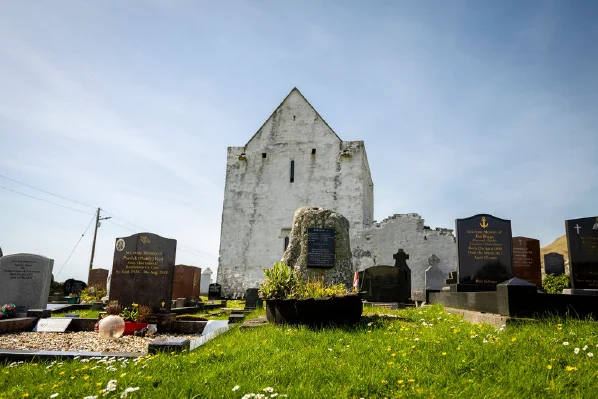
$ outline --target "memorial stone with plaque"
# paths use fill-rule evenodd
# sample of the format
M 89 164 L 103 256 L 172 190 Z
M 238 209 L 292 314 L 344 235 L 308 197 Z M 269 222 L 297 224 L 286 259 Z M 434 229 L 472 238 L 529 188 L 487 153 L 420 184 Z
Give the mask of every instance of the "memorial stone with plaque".
M 53 260 L 42 256 L 30 254 L 15 254 L 4 256 L 0 258 L 0 306 L 9 303 L 15 303 L 18 313 L 23 313 L 30 309 L 46 309 L 47 305 L 51 282 L 53 265 Z
M 458 257 L 458 278 L 457 291 L 473 291 L 496 290 L 496 285 L 513 277 L 512 254 L 512 243 L 511 224 L 510 220 L 500 219 L 488 214 L 480 214 L 468 218 L 456 220 L 456 225 Z
M 514 276 L 522 280 L 525 280 L 541 288 L 542 284 L 541 261 L 540 254 L 540 243 L 537 239 L 522 237 L 514 237 L 512 240 L 513 266 Z
M 598 217 L 589 217 L 566 221 L 566 231 L 568 248 L 571 285 L 573 290 L 585 289 L 598 290 Z
M 176 240 L 164 238 L 158 235 L 149 233 L 139 233 L 127 237 L 117 238 L 115 246 L 114 259 L 110 283 L 110 300 L 117 300 L 122 307 L 130 306 L 134 303 L 151 306 L 154 312 L 164 312 L 170 310 L 171 304 L 176 248 Z
M 552 252 L 544 255 L 544 262 L 545 274 L 553 276 L 557 276 L 561 275 L 565 273 L 565 265 L 564 256 L 561 254 Z

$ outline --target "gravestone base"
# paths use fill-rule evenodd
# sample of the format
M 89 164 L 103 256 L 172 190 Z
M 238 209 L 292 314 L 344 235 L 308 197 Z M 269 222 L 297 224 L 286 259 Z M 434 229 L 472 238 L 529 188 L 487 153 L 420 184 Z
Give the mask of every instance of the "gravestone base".
M 591 296 L 598 296 L 598 289 L 563 289 L 563 294 L 568 295 L 572 295 Z
M 598 318 L 598 296 L 551 294 L 545 294 L 538 291 L 535 285 L 528 283 L 514 283 L 511 280 L 498 285 L 497 291 L 477 292 L 429 292 L 429 304 L 439 303 L 447 307 L 502 315 L 521 318 L 530 318 L 554 315 L 565 317 L 585 318 L 589 316 L 594 318 Z
M 157 331 L 160 333 L 165 332 L 169 332 L 173 323 L 175 322 L 176 318 L 176 313 L 155 313 L 150 315 L 147 321 L 150 324 L 157 324 Z
M 496 291 L 496 284 L 452 284 L 448 286 L 450 292 L 479 292 Z

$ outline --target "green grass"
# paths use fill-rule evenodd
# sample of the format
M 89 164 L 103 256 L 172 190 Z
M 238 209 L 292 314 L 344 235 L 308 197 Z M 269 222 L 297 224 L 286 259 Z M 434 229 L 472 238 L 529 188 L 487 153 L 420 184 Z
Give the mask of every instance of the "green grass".
M 66 314 L 79 314 L 81 318 L 96 318 L 96 320 L 99 316 L 100 311 L 98 310 L 84 309 L 86 310 L 76 310 L 64 312 L 59 312 L 61 313 L 54 312 L 52 313 L 52 317 L 65 317 Z
M 140 387 L 127 398 L 239 398 L 248 393 L 264 393 L 263 388 L 272 387 L 275 393 L 286 394 L 291 398 L 386 398 L 408 397 L 431 398 L 517 398 L 553 397 L 558 398 L 592 397 L 598 375 L 598 328 L 596 322 L 553 319 L 534 323 L 513 325 L 500 332 L 488 325 L 472 325 L 444 312 L 442 307 L 435 305 L 425 308 L 394 311 L 367 308 L 363 323 L 355 327 L 318 329 L 269 325 L 262 327 L 242 330 L 235 328 L 192 352 L 180 355 L 162 354 L 145 358 L 137 364 L 116 362 L 116 371 L 107 371 L 105 363 L 70 361 L 48 367 L 48 363 L 26 363 L 10 367 L 0 367 L 0 398 L 46 397 L 59 392 L 58 398 L 79 398 L 96 394 L 101 398 L 117 398 L 126 387 Z M 117 389 L 109 395 L 98 393 L 112 379 L 117 380 Z M 381 318 L 376 312 L 399 315 L 398 319 Z M 589 352 L 595 353 L 597 357 L 588 357 Z

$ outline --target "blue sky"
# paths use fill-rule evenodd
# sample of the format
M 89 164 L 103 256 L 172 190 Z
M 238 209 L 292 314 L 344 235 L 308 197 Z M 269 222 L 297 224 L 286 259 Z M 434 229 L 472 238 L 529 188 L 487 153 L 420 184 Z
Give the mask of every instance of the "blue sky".
M 268 1 L 148 1 L 144 3 L 115 1 L 5 2 L 0 13 L 0 174 L 120 216 L 99 228 L 95 267 L 111 268 L 115 238 L 143 229 L 178 240 L 177 262 L 216 269 L 227 146 L 244 145 L 292 88 L 296 85 L 343 140 L 365 140 L 375 187 L 375 218 L 379 221 L 395 213 L 418 212 L 430 226 L 454 228 L 454 219 L 484 212 L 512 220 L 513 234 L 539 238 L 543 247 L 564 233 L 564 219 L 598 215 L 598 3 L 591 1 L 329 1 L 292 2 Z M 54 259 L 56 276 L 92 218 L 93 209 L 48 195 L 0 177 L 0 186 L 79 209 L 75 212 L 0 189 L 0 244 L 5 254 L 21 252 L 39 253 Z M 92 236 L 90 228 L 57 279 L 76 278 L 86 280 Z

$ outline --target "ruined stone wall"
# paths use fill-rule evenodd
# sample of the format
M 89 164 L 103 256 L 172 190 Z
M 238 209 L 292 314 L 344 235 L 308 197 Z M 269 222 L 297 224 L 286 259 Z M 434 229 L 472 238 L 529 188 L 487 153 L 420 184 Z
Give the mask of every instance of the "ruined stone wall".
M 412 290 L 412 295 L 423 292 L 425 279 L 425 270 L 428 266 L 428 259 L 433 253 L 440 258 L 439 268 L 444 272 L 447 279 L 449 272 L 457 269 L 457 245 L 451 229 L 429 229 L 424 226 L 424 220 L 417 214 L 402 214 L 392 216 L 379 223 L 375 223 L 371 227 L 358 231 L 353 231 L 351 235 L 351 244 L 353 255 L 354 266 L 360 271 L 372 266 L 385 265 L 394 265 L 393 255 L 402 247 L 410 257 L 407 263 L 411 270 Z

